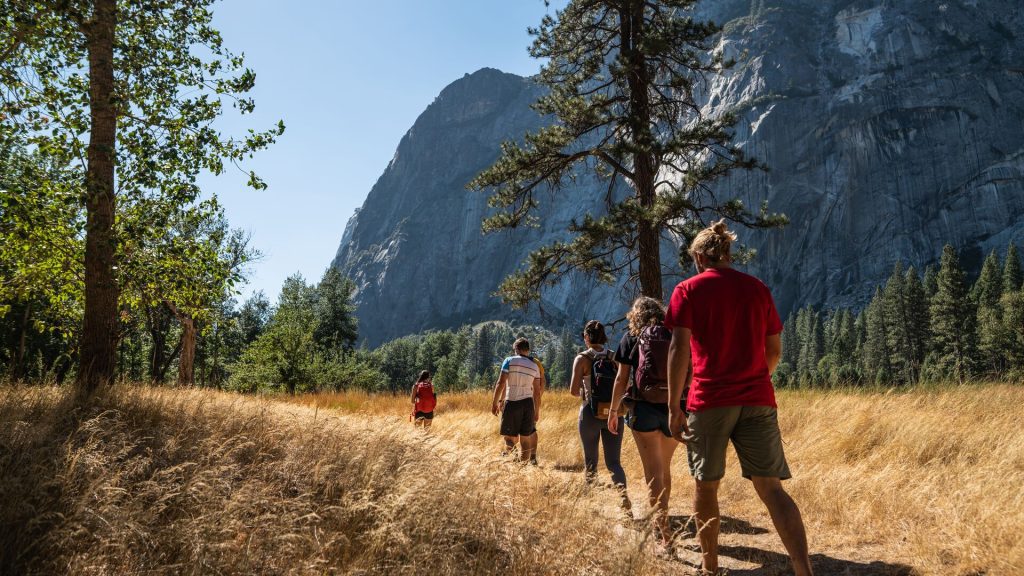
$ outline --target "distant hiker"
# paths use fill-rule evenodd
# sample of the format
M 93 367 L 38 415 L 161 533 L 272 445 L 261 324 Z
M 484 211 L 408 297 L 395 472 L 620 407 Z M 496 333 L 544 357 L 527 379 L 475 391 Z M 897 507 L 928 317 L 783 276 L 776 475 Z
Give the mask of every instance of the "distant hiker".
M 500 434 L 504 437 L 505 446 L 502 455 L 514 454 L 516 442 L 520 444 L 521 460 L 536 465 L 536 423 L 539 419 L 542 382 L 540 369 L 535 361 L 529 357 L 530 347 L 529 342 L 524 338 L 518 338 L 513 345 L 514 355 L 505 359 L 501 367 L 501 373 L 495 385 L 492 402 L 492 414 L 501 415 Z
M 619 416 L 624 406 L 624 396 L 628 398 L 625 422 L 630 428 L 640 456 L 649 493 L 649 505 L 656 510 L 659 544 L 669 546 L 672 536 L 668 523 L 668 508 L 671 491 L 671 460 L 679 442 L 672 438 L 669 426 L 667 375 L 669 332 L 661 322 L 666 311 L 660 301 L 648 297 L 636 298 L 626 316 L 629 323 L 628 330 L 621 340 L 614 357 L 618 367 L 607 424 L 610 433 L 618 434 L 621 429 Z
M 686 443 L 690 470 L 696 481 L 695 504 L 703 570 L 714 573 L 718 570 L 718 540 L 720 517 L 717 490 L 724 475 L 727 445 L 731 439 L 744 477 L 752 481 L 754 489 L 767 508 L 791 560 L 796 576 L 811 575 L 805 530 L 798 507 L 780 483 L 791 476 L 783 451 L 771 374 L 780 360 L 782 325 L 768 288 L 757 278 L 732 269 L 730 247 L 736 237 L 722 220 L 699 232 L 688 249 L 699 273 L 675 286 L 664 324 L 672 330 L 669 370 L 671 433 Z M 685 404 L 690 413 L 687 419 L 679 405 L 686 384 L 691 384 Z
M 617 369 L 612 350 L 606 348 L 607 338 L 604 327 L 599 321 L 591 320 L 585 324 L 582 337 L 587 349 L 575 357 L 569 387 L 572 396 L 582 396 L 583 402 L 579 414 L 578 427 L 584 454 L 585 475 L 588 482 L 593 482 L 596 476 L 599 444 L 603 444 L 603 450 L 605 465 L 611 474 L 613 484 L 623 491 L 624 505 L 629 501 L 625 499 L 626 477 L 620 461 L 622 437 L 609 431 L 607 424 L 610 412 Z M 621 425 L 621 415 L 617 419 Z
M 412 388 L 411 399 L 413 406 L 413 411 L 412 416 L 417 427 L 421 426 L 425 429 L 429 429 L 432 423 L 434 410 L 436 406 L 436 396 L 429 371 L 423 370 L 420 374 L 417 381 Z

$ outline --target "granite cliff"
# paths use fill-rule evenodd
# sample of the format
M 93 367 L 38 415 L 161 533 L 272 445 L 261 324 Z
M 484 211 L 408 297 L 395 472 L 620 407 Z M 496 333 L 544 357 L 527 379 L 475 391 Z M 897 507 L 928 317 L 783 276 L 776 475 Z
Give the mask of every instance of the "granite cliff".
M 923 2 L 911 0 L 724 0 L 702 6 L 703 15 L 726 24 L 719 47 L 740 63 L 708 86 L 706 113 L 737 108 L 741 113 L 735 136 L 745 149 L 770 167 L 768 172 L 736 173 L 720 186 L 756 206 L 762 199 L 792 219 L 784 231 L 741 231 L 741 241 L 758 250 L 758 258 L 746 268 L 769 283 L 783 314 L 802 304 L 859 305 L 899 260 L 918 267 L 934 262 L 946 242 L 958 246 L 971 266 L 991 249 L 1003 249 L 1011 240 L 1024 245 L 1024 31 L 1024 12 L 1018 0 Z M 510 316 L 492 294 L 503 277 L 517 268 L 530 250 L 563 235 L 568 222 L 587 210 L 600 211 L 593 199 L 600 185 L 586 176 L 545 200 L 540 227 L 482 236 L 479 223 L 488 210 L 485 195 L 465 191 L 464 184 L 496 158 L 500 141 L 517 137 L 544 122 L 528 106 L 541 90 L 529 80 L 486 68 L 452 83 L 425 111 L 402 140 L 394 158 L 347 226 L 334 263 L 357 282 L 360 331 L 371 345 L 405 333 Z M 584 302 L 578 297 L 593 284 L 583 278 L 572 278 L 546 293 L 543 319 L 534 311 L 524 318 L 554 324 L 588 318 L 618 319 L 630 294 L 627 286 L 600 288 Z

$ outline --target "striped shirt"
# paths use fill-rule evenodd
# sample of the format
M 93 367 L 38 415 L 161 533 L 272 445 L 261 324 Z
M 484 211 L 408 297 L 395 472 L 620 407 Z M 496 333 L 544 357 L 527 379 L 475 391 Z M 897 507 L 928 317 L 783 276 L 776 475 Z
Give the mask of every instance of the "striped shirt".
M 516 355 L 505 359 L 500 370 L 507 375 L 505 401 L 515 401 L 533 397 L 533 381 L 540 377 L 540 372 L 536 363 L 528 357 Z

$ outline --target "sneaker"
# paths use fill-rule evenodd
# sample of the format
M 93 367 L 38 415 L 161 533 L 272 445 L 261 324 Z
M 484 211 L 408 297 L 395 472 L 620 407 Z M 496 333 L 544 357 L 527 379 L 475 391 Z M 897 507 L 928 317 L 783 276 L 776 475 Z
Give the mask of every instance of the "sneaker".
M 539 466 L 537 458 L 534 456 L 530 458 L 529 463 L 532 466 Z

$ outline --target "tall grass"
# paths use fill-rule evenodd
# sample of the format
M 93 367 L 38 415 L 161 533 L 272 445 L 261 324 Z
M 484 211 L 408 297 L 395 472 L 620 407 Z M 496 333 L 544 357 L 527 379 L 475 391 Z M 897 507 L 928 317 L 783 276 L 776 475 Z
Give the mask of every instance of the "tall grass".
M 603 501 L 558 478 L 497 460 L 489 453 L 468 451 L 413 432 L 396 417 L 346 414 L 212 392 L 116 387 L 81 405 L 54 388 L 0 390 L 0 573 L 55 574 L 427 574 L 647 573 L 660 571 L 657 561 L 644 552 L 643 533 L 625 529 L 596 504 Z M 577 550 L 600 551 L 579 557 Z
M 1024 575 L 1024 386 L 980 384 L 895 390 L 782 390 L 778 394 L 785 449 L 795 478 L 784 484 L 802 508 L 818 573 L 972 575 Z M 785 567 L 784 551 L 768 516 L 748 482 L 742 479 L 732 451 L 720 494 L 726 525 L 721 544 L 734 549 L 724 563 L 743 573 L 767 574 Z M 456 444 L 494 452 L 498 449 L 497 422 L 489 413 L 489 393 L 481 392 L 440 397 L 433 433 Z M 575 429 L 578 401 L 563 392 L 546 393 L 539 428 L 541 463 L 555 470 L 582 470 L 582 455 Z M 320 396 L 301 397 L 302 402 L 358 413 L 402 416 L 408 405 L 407 397 Z M 691 513 L 692 486 L 682 448 L 673 461 L 674 486 L 669 514 L 682 519 Z M 642 469 L 628 432 L 623 445 L 623 458 L 634 503 L 644 502 Z M 695 565 L 697 552 L 682 552 L 682 559 Z
M 425 435 L 408 424 L 408 397 L 358 394 L 300 396 L 283 401 L 207 392 L 116 386 L 82 405 L 57 388 L 0 388 L 0 573 L 144 574 L 659 574 L 685 574 L 698 560 L 691 539 L 681 538 L 675 562 L 654 558 L 647 544 L 648 524 L 624 519 L 612 490 L 585 488 L 576 426 L 577 400 L 560 391 L 546 393 L 539 426 L 541 467 L 522 467 L 500 459 L 497 419 L 489 414 L 489 393 L 441 394 L 432 432 Z M 780 391 L 780 421 L 794 478 L 785 484 L 803 510 L 817 574 L 1024 575 L 1024 387 L 988 385 L 890 392 Z M 723 517 L 722 561 L 738 575 L 785 574 L 785 556 L 769 519 L 731 454 L 721 492 Z M 675 481 L 670 512 L 681 529 L 691 511 L 692 488 L 681 449 L 673 463 Z M 637 519 L 645 514 L 641 467 L 628 432 L 622 449 Z

